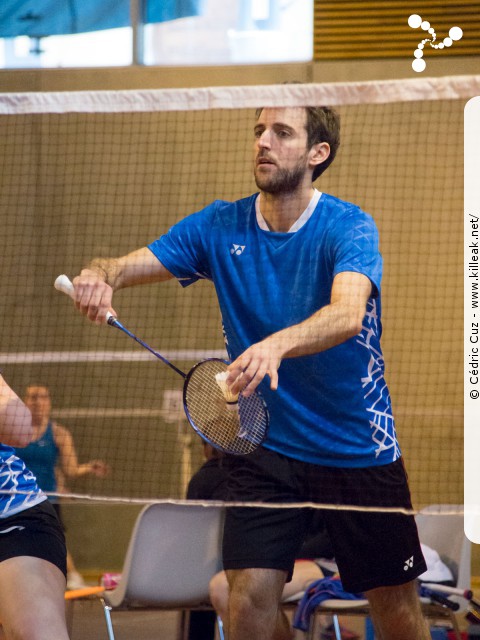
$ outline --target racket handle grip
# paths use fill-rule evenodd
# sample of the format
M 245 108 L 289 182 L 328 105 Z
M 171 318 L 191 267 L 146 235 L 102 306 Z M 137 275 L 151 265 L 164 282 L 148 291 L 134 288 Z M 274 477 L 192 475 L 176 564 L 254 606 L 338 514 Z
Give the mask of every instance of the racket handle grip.
M 72 283 L 68 277 L 64 274 L 57 277 L 54 283 L 55 289 L 66 294 L 67 295 L 73 298 L 74 292 L 74 288 Z
M 74 287 L 72 283 L 69 278 L 64 274 L 60 274 L 56 279 L 54 283 L 55 289 L 59 291 L 64 293 L 72 298 L 73 298 L 74 294 Z M 112 318 L 115 319 L 113 315 L 107 311 L 106 318 L 107 323 L 112 324 L 108 321 Z

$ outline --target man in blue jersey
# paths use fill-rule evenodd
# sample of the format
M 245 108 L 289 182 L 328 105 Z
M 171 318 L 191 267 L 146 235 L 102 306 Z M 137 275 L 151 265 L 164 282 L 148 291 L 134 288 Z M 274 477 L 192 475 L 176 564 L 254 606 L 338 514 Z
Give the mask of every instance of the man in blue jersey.
M 32 436 L 31 413 L 0 375 L 0 604 L 0 622 L 6 637 L 18 640 L 69 640 L 66 624 L 64 595 L 66 580 L 66 551 L 63 531 L 56 515 L 46 496 L 37 485 L 35 477 L 15 454 L 14 447 L 27 445 Z
M 76 307 L 94 322 L 102 323 L 111 307 L 113 291 L 136 284 L 163 281 L 175 277 L 184 287 L 203 277 L 212 281 L 217 292 L 231 364 L 227 381 L 233 391 L 248 395 L 258 387 L 264 396 L 270 413 L 270 429 L 263 447 L 247 457 L 226 457 L 229 468 L 229 499 L 262 502 L 313 502 L 354 507 L 374 507 L 373 511 L 326 509 L 325 520 L 345 589 L 367 595 L 379 637 L 383 640 L 425 640 L 430 637 L 420 609 L 414 579 L 426 570 L 413 517 L 400 512 L 411 508 L 410 495 L 394 425 L 381 348 L 380 291 L 382 267 L 377 230 L 371 217 L 354 205 L 313 189 L 312 182 L 332 163 L 339 144 L 339 118 L 328 107 L 310 108 L 265 108 L 258 111 L 254 127 L 254 173 L 259 193 L 233 203 L 217 201 L 180 221 L 151 245 L 116 259 L 94 259 L 74 280 Z M 224 564 L 230 587 L 229 640 L 288 639 L 291 633 L 278 606 L 285 580 L 291 575 L 294 559 L 310 525 L 309 511 L 295 509 L 229 508 L 224 532 Z M 377 509 L 396 507 L 394 514 Z

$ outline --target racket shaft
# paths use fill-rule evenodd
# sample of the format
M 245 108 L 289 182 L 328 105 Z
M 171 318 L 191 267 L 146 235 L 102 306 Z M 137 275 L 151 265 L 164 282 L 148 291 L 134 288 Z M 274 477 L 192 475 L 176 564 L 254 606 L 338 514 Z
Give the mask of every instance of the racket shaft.
M 174 365 L 167 359 L 151 347 L 145 342 L 130 331 L 117 319 L 112 316 L 107 319 L 108 324 L 120 330 L 130 337 L 164 363 L 168 366 L 183 378 L 187 375 L 179 369 Z
M 225 372 L 227 364 L 224 360 L 213 358 L 198 363 L 186 374 L 128 329 L 108 311 L 106 318 L 108 324 L 120 330 L 168 366 L 185 380 L 184 387 L 184 407 L 188 420 L 197 433 L 216 448 L 235 455 L 245 455 L 256 449 L 265 439 L 269 423 L 269 414 L 265 404 L 257 393 L 247 398 L 240 397 L 232 408 L 221 390 L 214 376 L 220 372 Z M 55 282 L 55 288 L 73 298 L 74 288 L 67 275 L 59 275 Z

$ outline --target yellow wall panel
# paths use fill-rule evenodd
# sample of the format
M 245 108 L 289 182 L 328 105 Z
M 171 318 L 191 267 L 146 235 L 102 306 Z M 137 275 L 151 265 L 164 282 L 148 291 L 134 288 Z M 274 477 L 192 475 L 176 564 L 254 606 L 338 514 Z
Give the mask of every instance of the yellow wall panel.
M 314 0 L 314 60 L 367 58 L 410 57 L 421 40 L 433 36 L 420 28 L 412 29 L 408 24 L 408 17 L 413 14 L 419 15 L 435 29 L 436 40 L 431 43 L 440 44 L 447 35 L 451 27 L 458 26 L 463 30 L 463 37 L 452 45 L 441 50 L 431 48 L 429 44 L 425 45 L 425 57 L 439 57 L 446 54 L 455 56 L 480 54 L 480 2 L 472 0 L 461 3 L 449 3 L 433 1 L 411 2 L 403 0 L 381 1 L 377 0 L 331 1 Z

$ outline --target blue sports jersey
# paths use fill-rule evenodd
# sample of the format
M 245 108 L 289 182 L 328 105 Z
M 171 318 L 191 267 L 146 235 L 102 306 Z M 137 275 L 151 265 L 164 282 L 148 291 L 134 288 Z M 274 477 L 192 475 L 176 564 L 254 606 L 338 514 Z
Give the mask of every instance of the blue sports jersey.
M 23 461 L 16 456 L 14 448 L 0 443 L 0 518 L 5 518 L 19 512 L 34 506 L 47 499 L 47 497 L 40 489 L 37 484 L 35 476 L 26 467 Z
M 32 441 L 24 448 L 16 447 L 16 455 L 20 457 L 26 465 L 34 474 L 38 484 L 44 491 L 53 493 L 57 491 L 57 481 L 55 471 L 59 456 L 59 451 L 55 439 L 52 422 L 48 422 L 47 427 L 41 437 Z M 51 502 L 56 501 L 52 497 Z
M 215 286 L 221 310 L 229 357 L 234 360 L 248 347 L 275 332 L 304 320 L 329 303 L 334 276 L 342 272 L 358 272 L 368 277 L 372 283 L 372 295 L 368 302 L 361 333 L 337 346 L 314 355 L 284 359 L 279 369 L 279 386 L 277 391 L 270 391 L 268 378 L 258 387 L 266 401 L 270 415 L 270 426 L 265 447 L 294 458 L 318 464 L 347 467 L 365 467 L 390 463 L 400 456 L 389 393 L 384 377 L 384 361 L 380 345 L 381 327 L 380 285 L 382 272 L 382 261 L 378 246 L 378 233 L 373 219 L 356 206 L 323 193 L 309 220 L 295 233 L 270 232 L 259 228 L 255 212 L 256 194 L 233 203 L 217 201 L 173 226 L 167 233 L 151 244 L 148 248 L 184 287 L 203 277 L 211 280 Z

